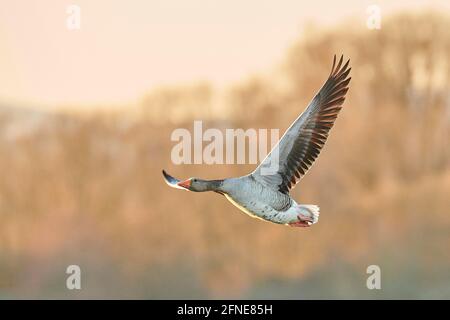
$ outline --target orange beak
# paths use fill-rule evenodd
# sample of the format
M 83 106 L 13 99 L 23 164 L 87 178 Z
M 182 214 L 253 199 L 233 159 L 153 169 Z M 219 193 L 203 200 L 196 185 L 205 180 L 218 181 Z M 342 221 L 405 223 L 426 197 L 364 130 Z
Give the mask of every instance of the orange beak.
M 189 189 L 191 185 L 191 180 L 189 179 L 178 183 L 177 184 L 177 185 L 186 189 Z

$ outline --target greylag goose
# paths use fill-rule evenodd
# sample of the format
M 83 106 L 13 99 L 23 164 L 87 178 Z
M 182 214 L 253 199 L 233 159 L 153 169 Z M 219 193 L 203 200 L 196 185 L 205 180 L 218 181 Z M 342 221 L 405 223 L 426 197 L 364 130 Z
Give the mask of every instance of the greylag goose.
M 331 72 L 325 83 L 309 104 L 305 111 L 294 121 L 271 151 L 253 172 L 244 176 L 219 180 L 205 180 L 197 178 L 190 178 L 182 182 L 163 171 L 163 175 L 167 184 L 172 187 L 197 192 L 213 191 L 223 195 L 233 204 L 250 216 L 279 224 L 300 227 L 308 227 L 317 222 L 319 217 L 319 206 L 300 204 L 290 197 L 289 192 L 307 172 L 319 154 L 343 104 L 350 80 L 348 76 L 350 72 L 349 59 L 343 66 L 343 55 L 336 66 L 336 56 L 334 56 Z M 277 170 L 269 174 L 263 170 L 271 165 L 275 158 L 278 163 Z

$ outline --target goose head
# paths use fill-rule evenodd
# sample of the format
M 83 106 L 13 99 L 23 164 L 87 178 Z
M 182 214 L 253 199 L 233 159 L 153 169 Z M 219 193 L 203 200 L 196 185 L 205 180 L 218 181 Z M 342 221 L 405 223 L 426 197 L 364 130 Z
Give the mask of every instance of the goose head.
M 205 180 L 198 178 L 193 177 L 186 180 L 182 181 L 173 177 L 168 174 L 163 170 L 164 179 L 169 186 L 190 191 L 199 192 L 214 191 L 219 192 L 222 185 L 223 180 Z
M 190 191 L 199 192 L 201 192 L 213 190 L 213 186 L 211 181 L 209 181 L 193 177 L 193 178 L 186 179 L 188 180 L 178 182 L 177 185 Z

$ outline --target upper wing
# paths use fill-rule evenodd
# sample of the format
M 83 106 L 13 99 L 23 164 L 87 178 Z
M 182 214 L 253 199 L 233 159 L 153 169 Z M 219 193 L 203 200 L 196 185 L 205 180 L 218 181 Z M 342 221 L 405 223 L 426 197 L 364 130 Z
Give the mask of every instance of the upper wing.
M 324 144 L 345 99 L 345 95 L 348 90 L 348 85 L 351 78 L 347 78 L 351 69 L 348 67 L 350 59 L 342 67 L 343 57 L 342 55 L 336 67 L 336 57 L 334 55 L 333 66 L 329 77 L 318 93 L 315 96 L 306 109 L 292 124 L 287 130 L 278 143 L 256 169 L 252 174 L 255 179 L 266 186 L 282 192 L 287 193 L 304 176 L 315 160 L 320 152 Z M 263 172 L 272 166 L 278 162 L 278 169 L 274 172 L 268 174 Z

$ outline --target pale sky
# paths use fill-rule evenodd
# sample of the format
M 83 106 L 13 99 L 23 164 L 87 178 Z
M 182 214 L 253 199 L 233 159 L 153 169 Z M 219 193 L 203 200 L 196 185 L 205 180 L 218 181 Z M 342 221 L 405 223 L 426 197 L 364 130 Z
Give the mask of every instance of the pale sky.
M 354 0 L 343 1 L 301 0 L 136 0 L 132 1 L 106 0 L 0 0 L 0 104 L 7 103 L 37 107 L 55 107 L 69 105 L 89 106 L 115 104 L 132 104 L 141 99 L 144 94 L 156 86 L 188 83 L 194 81 L 210 81 L 213 85 L 222 86 L 253 73 L 261 72 L 280 62 L 289 46 L 300 36 L 306 23 L 312 22 L 319 26 L 328 26 L 351 17 L 364 28 L 367 16 L 366 9 L 370 4 L 379 4 L 383 14 L 409 9 L 414 10 L 432 7 L 442 11 L 450 11 L 450 0 L 382 1 Z M 81 29 L 73 32 L 66 28 L 67 8 L 71 3 L 81 7 Z

